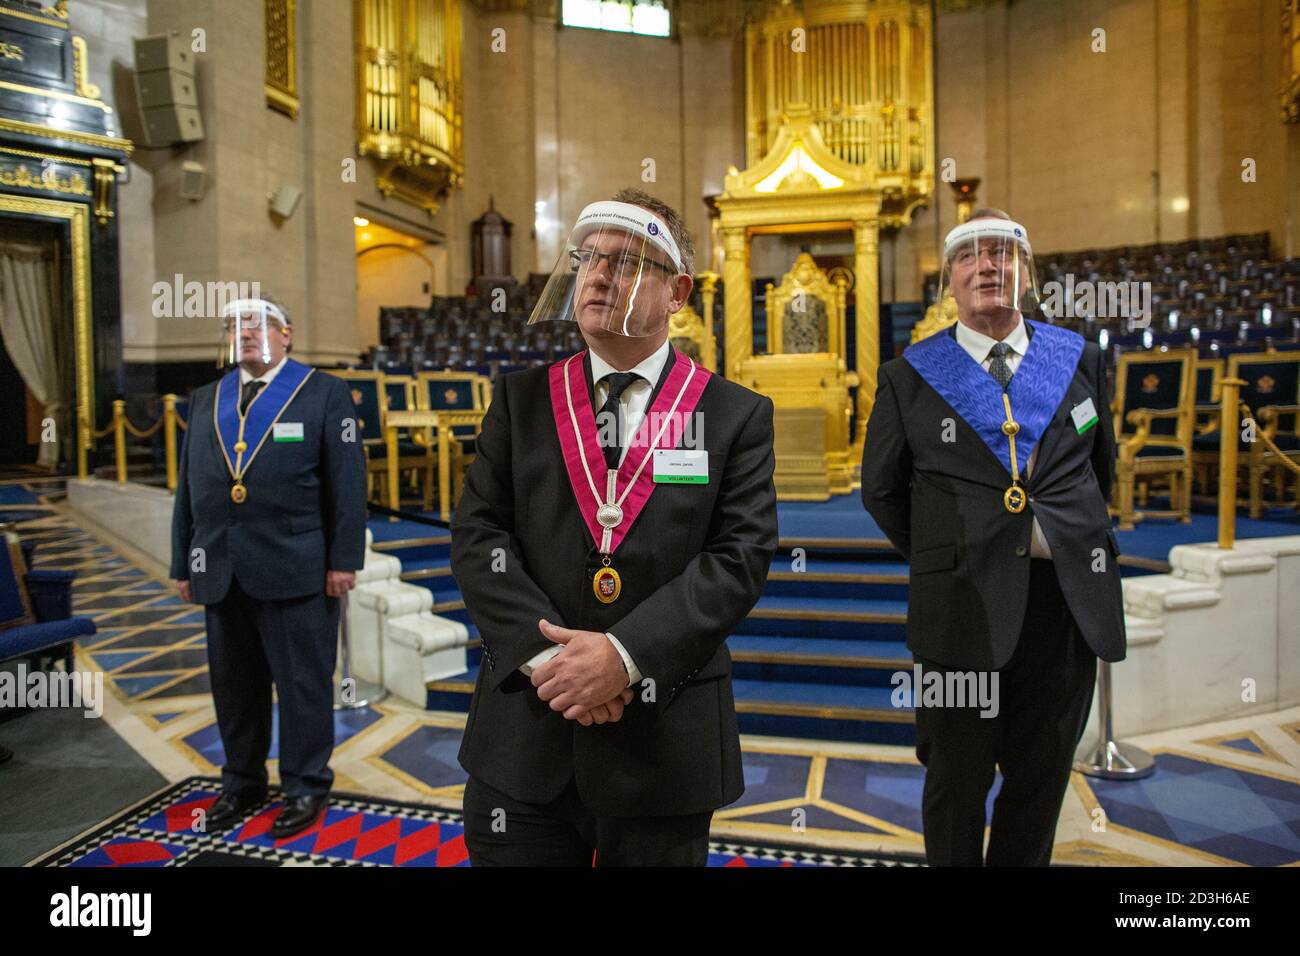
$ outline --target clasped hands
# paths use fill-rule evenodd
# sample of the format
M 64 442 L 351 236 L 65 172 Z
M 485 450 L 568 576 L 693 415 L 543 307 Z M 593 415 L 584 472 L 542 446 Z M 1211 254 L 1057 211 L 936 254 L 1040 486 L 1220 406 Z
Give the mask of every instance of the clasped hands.
M 542 619 L 538 623 L 542 635 L 564 649 L 532 672 L 531 681 L 541 700 L 548 702 L 552 710 L 562 712 L 566 719 L 575 720 L 584 726 L 618 721 L 634 693 L 628 686 L 628 672 L 621 656 L 604 633 L 563 628 Z

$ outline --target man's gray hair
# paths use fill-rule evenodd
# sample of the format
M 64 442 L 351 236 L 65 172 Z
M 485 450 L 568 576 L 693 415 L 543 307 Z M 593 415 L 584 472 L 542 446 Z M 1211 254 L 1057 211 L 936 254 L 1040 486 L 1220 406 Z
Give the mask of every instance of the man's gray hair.
M 677 211 L 665 202 L 639 189 L 628 187 L 620 190 L 611 200 L 628 203 L 647 209 L 663 220 L 675 242 L 681 255 L 683 272 L 693 276 L 694 258 L 694 249 L 689 232 Z
M 993 218 L 1010 221 L 1014 221 L 1011 216 L 1001 209 L 990 207 L 986 207 L 974 211 L 969 217 L 967 221 L 981 218 Z

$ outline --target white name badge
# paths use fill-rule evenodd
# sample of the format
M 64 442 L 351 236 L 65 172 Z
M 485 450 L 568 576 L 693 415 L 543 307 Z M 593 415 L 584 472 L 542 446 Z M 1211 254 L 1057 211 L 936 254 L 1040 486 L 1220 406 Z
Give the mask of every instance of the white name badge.
M 707 484 L 709 479 L 708 472 L 708 453 L 704 450 L 672 450 L 658 449 L 654 451 L 653 470 L 653 479 L 655 483 L 684 483 Z
M 277 442 L 302 442 L 304 438 L 303 422 L 287 422 L 285 423 L 276 423 L 274 427 L 273 440 Z
M 1071 411 L 1072 418 L 1078 433 L 1082 434 L 1099 421 L 1098 416 L 1092 399 L 1088 398 L 1083 402 L 1075 406 Z

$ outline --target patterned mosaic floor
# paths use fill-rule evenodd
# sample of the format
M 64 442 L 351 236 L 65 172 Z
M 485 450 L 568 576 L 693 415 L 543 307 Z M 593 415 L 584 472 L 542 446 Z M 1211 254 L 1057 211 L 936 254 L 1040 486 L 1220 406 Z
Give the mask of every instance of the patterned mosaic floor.
M 238 825 L 213 835 L 196 831 L 195 823 L 218 797 L 218 780 L 191 777 L 39 860 L 35 865 L 80 867 L 147 867 L 195 865 L 464 867 L 470 864 L 460 814 L 419 804 L 335 794 L 322 820 L 301 834 L 277 840 L 268 832 L 282 805 L 277 793 Z M 812 867 L 920 866 L 919 861 L 905 861 L 863 853 L 822 851 L 797 847 L 711 842 L 708 867 Z
M 1300 865 L 1300 708 L 1222 723 L 1144 736 L 1131 741 L 1156 755 L 1157 772 L 1145 781 L 1114 783 L 1074 775 L 1058 828 L 1054 862 L 1099 865 Z M 132 564 L 57 512 L 19 525 L 23 534 L 40 542 L 35 566 L 77 569 L 74 612 L 94 617 L 100 633 L 78 650 L 79 666 L 106 671 L 105 719 L 171 782 L 217 773 L 223 757 L 207 683 L 202 611 L 179 601 L 163 580 Z M 910 748 L 745 737 L 744 741 L 746 793 L 738 803 L 715 814 L 713 837 L 718 840 L 796 843 L 813 847 L 915 855 L 922 852 L 919 812 L 923 773 Z M 458 810 L 465 777 L 456 760 L 464 715 L 428 713 L 391 698 L 384 703 L 336 715 L 337 744 L 332 764 L 338 790 Z

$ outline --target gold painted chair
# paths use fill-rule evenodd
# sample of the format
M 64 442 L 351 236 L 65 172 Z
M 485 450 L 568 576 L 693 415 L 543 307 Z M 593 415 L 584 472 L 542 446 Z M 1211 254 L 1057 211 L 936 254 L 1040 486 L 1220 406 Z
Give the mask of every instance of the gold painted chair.
M 1196 379 L 1195 369 L 1196 353 L 1192 348 L 1165 351 L 1122 353 L 1118 365 L 1113 411 L 1118 450 L 1115 487 L 1116 505 L 1121 529 L 1128 530 L 1150 513 L 1134 508 L 1135 485 L 1141 484 L 1140 504 L 1145 507 L 1150 486 L 1159 482 L 1168 486 L 1170 510 L 1159 514 L 1190 522 L 1191 507 L 1192 444 L 1195 415 Z
M 712 369 L 716 362 L 716 337 L 706 327 L 704 319 L 696 312 L 688 301 L 683 307 L 669 317 L 669 340 L 673 347 L 696 362 Z
M 415 385 L 417 408 L 425 410 L 445 410 L 486 411 L 491 399 L 491 381 L 487 376 L 469 372 L 439 371 L 426 371 L 418 373 Z M 482 423 L 478 425 L 452 426 L 450 448 L 451 502 L 458 502 L 465 469 L 473 459 L 476 439 Z M 423 429 L 422 441 L 435 442 L 432 428 Z
M 1300 465 L 1300 352 L 1270 352 L 1231 355 L 1228 361 L 1227 376 L 1242 379 L 1246 384 L 1241 387 L 1241 401 L 1250 408 L 1255 420 L 1256 434 L 1253 441 L 1242 442 L 1240 458 L 1248 469 L 1249 513 L 1251 518 L 1263 517 L 1264 482 L 1267 477 L 1272 485 L 1274 504 L 1286 504 L 1285 490 L 1289 471 L 1283 463 L 1282 457 Z
M 384 431 L 387 411 L 395 394 L 405 390 L 409 397 L 411 391 L 398 376 L 387 376 L 383 372 L 368 370 L 324 370 L 348 383 L 358 415 L 357 423 L 366 457 L 368 494 L 376 481 L 380 489 L 379 497 L 388 507 L 399 508 L 400 502 L 388 502 L 388 487 L 383 478 L 387 468 L 387 450 Z M 423 473 L 423 495 L 426 511 L 431 507 L 435 462 L 433 448 L 406 437 L 399 440 L 399 467 L 416 475 Z
M 800 253 L 779 287 L 768 282 L 765 292 L 768 328 L 768 351 L 773 354 L 829 353 L 842 358 L 845 354 L 846 286 L 842 277 L 832 283 L 827 274 L 808 253 Z

